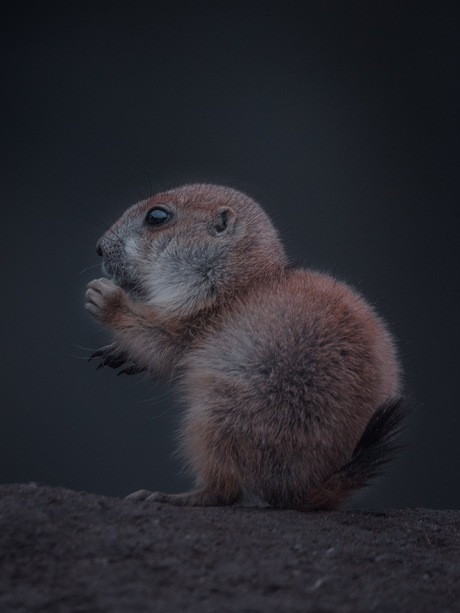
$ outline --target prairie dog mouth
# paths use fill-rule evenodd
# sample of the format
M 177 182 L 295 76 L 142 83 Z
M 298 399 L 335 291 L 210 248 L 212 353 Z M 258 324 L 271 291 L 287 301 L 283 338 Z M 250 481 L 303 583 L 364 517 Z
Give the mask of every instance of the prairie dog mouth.
M 139 283 L 129 279 L 117 277 L 113 276 L 110 280 L 115 286 L 119 287 L 127 293 L 131 298 L 135 300 L 139 298 L 141 293 L 141 288 Z
M 103 275 L 107 277 L 114 285 L 121 288 L 128 293 L 135 292 L 136 289 L 139 289 L 139 283 L 133 280 L 127 275 L 121 274 L 114 274 L 116 266 L 109 265 L 111 264 L 103 261 L 102 267 L 102 271 Z
M 109 279 L 111 283 L 125 291 L 132 299 L 137 299 L 141 293 L 142 290 L 140 282 L 136 275 L 133 276 L 132 272 L 120 263 L 111 261 L 110 259 L 105 259 L 102 263 L 101 269 L 104 276 Z

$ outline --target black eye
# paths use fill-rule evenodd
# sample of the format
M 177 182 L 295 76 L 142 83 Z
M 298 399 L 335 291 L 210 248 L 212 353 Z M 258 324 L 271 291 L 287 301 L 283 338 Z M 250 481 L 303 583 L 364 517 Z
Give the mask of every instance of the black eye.
M 158 226 L 163 224 L 169 220 L 171 216 L 167 211 L 161 208 L 157 207 L 148 212 L 147 217 L 146 215 L 145 223 L 150 226 Z

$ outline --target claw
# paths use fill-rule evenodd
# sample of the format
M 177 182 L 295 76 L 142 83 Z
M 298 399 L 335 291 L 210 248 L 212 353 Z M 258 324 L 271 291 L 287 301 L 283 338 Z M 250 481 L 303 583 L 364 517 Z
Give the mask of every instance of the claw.
M 147 490 L 139 490 L 125 497 L 125 500 L 129 500 L 133 502 L 137 502 L 146 500 L 151 494 L 152 496 L 152 492 Z
M 118 376 L 122 374 L 131 375 L 135 375 L 145 371 L 147 369 L 143 368 L 140 368 L 134 364 L 118 372 L 117 375 Z
M 116 369 L 125 364 L 128 360 L 129 357 L 127 352 L 118 353 L 116 348 L 114 345 L 110 345 L 93 352 L 88 361 L 90 361 L 94 358 L 102 358 L 96 369 L 98 370 L 107 366 L 113 369 Z M 132 363 L 131 365 L 117 373 L 117 376 L 121 374 L 134 375 L 144 371 L 145 369 L 139 367 Z
M 88 360 L 89 363 L 93 358 L 100 357 L 104 355 L 104 350 L 102 349 L 100 349 L 92 353 Z
M 110 355 L 110 354 L 103 360 L 103 364 L 104 366 L 108 366 L 113 369 L 115 369 L 121 366 L 127 362 L 128 356 L 125 352 L 121 354 L 116 355 Z

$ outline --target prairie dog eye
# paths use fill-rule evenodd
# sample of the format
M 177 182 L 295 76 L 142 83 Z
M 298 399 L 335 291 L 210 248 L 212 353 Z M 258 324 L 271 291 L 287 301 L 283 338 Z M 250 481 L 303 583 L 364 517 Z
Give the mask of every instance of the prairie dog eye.
M 167 222 L 171 218 L 171 214 L 163 208 L 159 207 L 155 207 L 148 212 L 145 220 L 145 224 L 149 226 L 158 226 L 163 224 Z

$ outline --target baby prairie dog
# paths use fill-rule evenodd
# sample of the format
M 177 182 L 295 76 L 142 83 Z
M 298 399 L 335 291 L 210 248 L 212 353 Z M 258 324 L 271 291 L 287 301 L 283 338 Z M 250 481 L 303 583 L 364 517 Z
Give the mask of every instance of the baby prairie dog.
M 399 367 L 393 340 L 382 320 L 357 292 L 327 274 L 291 267 L 276 230 L 257 202 L 232 188 L 196 183 L 173 189 L 131 206 L 99 240 L 96 251 L 103 259 L 103 272 L 108 276 L 88 283 L 86 310 L 112 333 L 113 343 L 92 355 L 103 358 L 100 366 L 118 367 L 127 363 L 126 373 L 145 371 L 154 379 L 170 379 L 176 383 L 186 408 L 180 437 L 181 451 L 196 480 L 196 490 L 173 496 L 141 490 L 128 498 L 188 505 L 255 504 L 302 510 L 333 509 L 377 474 L 395 447 L 394 439 L 407 409 L 401 398 Z

